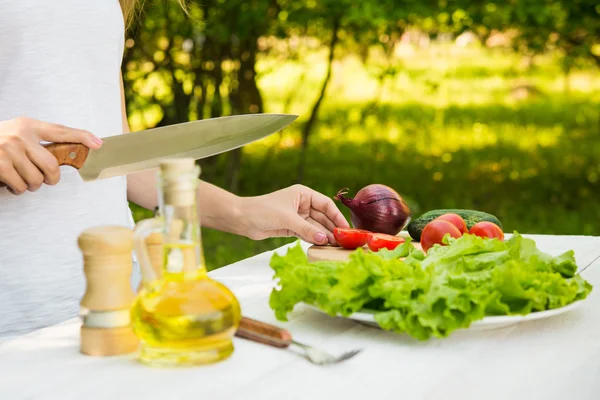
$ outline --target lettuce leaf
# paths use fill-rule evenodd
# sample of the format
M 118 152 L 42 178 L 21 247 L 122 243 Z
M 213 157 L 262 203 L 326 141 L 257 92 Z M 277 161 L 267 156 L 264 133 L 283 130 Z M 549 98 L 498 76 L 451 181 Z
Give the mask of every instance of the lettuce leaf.
M 287 320 L 286 315 L 292 311 L 295 305 L 302 302 L 326 306 L 329 301 L 328 296 L 331 289 L 337 282 L 335 276 L 337 271 L 344 268 L 344 263 L 323 261 L 309 264 L 305 253 L 299 243 L 294 247 L 290 248 L 285 256 L 281 256 L 275 253 L 272 257 L 270 264 L 271 268 L 275 271 L 274 278 L 278 278 L 282 289 L 271 294 L 270 305 L 275 312 L 277 318 L 281 320 Z
M 377 253 L 365 252 L 361 247 L 352 253 L 347 263 L 323 261 L 309 263 L 307 258 L 299 243 L 289 249 L 285 256 L 273 254 L 270 265 L 275 272 L 274 278 L 279 280 L 280 289 L 272 291 L 269 302 L 278 319 L 286 321 L 288 313 L 292 311 L 296 304 L 303 302 L 315 305 L 331 315 L 340 315 L 347 316 L 362 309 L 366 305 L 375 299 L 369 295 L 369 289 L 376 280 L 400 276 L 404 263 L 398 258 L 405 257 L 414 252 L 419 252 L 408 241 L 392 251 L 385 249 Z
M 309 263 L 299 244 L 289 249 L 285 256 L 273 255 L 271 265 L 279 282 L 279 288 L 274 289 L 270 297 L 270 305 L 278 319 L 285 320 L 296 304 L 303 302 L 315 305 L 331 315 L 347 316 L 360 310 L 369 309 L 375 311 L 375 319 L 383 329 L 408 334 L 420 340 L 426 340 L 432 337 L 445 337 L 458 329 L 467 328 L 470 324 L 487 316 L 500 315 L 519 315 L 561 307 L 585 298 L 592 291 L 592 286 L 575 273 L 577 269 L 573 251 L 569 251 L 555 257 L 539 251 L 533 240 L 524 238 L 516 232 L 511 239 L 504 241 L 468 235 L 456 239 L 447 237 L 445 246 L 436 245 L 425 255 L 408 241 L 392 251 L 385 250 L 375 253 L 358 249 L 352 252 L 348 262 L 321 262 Z

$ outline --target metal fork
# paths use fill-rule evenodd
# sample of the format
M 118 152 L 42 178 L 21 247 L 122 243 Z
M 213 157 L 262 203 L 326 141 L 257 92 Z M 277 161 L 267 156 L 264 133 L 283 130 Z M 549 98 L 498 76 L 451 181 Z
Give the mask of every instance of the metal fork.
M 305 357 L 310 361 L 315 364 L 320 365 L 326 365 L 338 363 L 344 361 L 353 357 L 362 351 L 362 349 L 359 349 L 346 352 L 338 356 L 333 356 L 318 349 L 298 342 L 296 341 L 292 341 L 292 345 L 293 344 L 303 349 Z
M 243 316 L 235 336 L 280 348 L 289 348 L 294 345 L 302 350 L 301 354 L 312 363 L 318 365 L 327 365 L 340 363 L 353 357 L 362 351 L 361 349 L 346 352 L 338 356 L 331 355 L 320 350 L 297 341 L 293 340 L 290 332 L 279 327 L 245 317 Z

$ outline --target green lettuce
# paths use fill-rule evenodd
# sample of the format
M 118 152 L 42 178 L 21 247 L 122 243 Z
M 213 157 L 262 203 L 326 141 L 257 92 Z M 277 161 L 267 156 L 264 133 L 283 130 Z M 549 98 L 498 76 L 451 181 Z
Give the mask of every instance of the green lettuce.
M 377 279 L 388 279 L 401 273 L 401 269 L 404 264 L 399 258 L 407 256 L 411 253 L 417 251 L 410 243 L 404 243 L 392 251 L 385 249 L 377 253 L 366 252 L 359 248 L 351 254 L 349 262 L 320 261 L 309 263 L 306 255 L 298 242 L 295 246 L 290 248 L 284 257 L 276 253 L 272 256 L 270 267 L 275 271 L 274 278 L 279 280 L 280 289 L 272 292 L 270 298 L 270 305 L 278 319 L 287 321 L 287 314 L 292 311 L 296 304 L 303 302 L 315 305 L 331 315 L 342 315 L 347 316 L 360 310 L 374 299 L 369 294 L 369 289 Z
M 290 248 L 285 256 L 274 254 L 270 264 L 280 285 L 270 295 L 270 305 L 278 319 L 285 321 L 295 305 L 302 302 L 314 305 L 331 315 L 347 316 L 362 309 L 375 311 L 374 318 L 383 329 L 408 334 L 420 340 L 426 340 L 432 337 L 446 337 L 455 330 L 469 327 L 471 323 L 487 316 L 502 315 L 520 315 L 561 307 L 586 297 L 593 287 L 576 273 L 577 267 L 572 250 L 555 257 L 540 251 L 532 240 L 515 233 L 509 240 L 504 241 L 468 235 L 456 239 L 447 237 L 444 246 L 436 245 L 425 255 L 410 244 L 410 239 L 392 251 L 384 250 L 374 253 L 360 248 L 352 252 L 347 262 L 318 262 L 310 263 L 299 244 Z

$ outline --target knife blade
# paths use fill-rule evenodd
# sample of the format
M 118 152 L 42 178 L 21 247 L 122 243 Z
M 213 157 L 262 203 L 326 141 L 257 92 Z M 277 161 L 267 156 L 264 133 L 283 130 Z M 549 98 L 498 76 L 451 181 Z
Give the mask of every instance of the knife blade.
M 60 166 L 66 165 L 76 168 L 82 178 L 86 182 L 118 176 L 158 167 L 161 161 L 167 158 L 176 158 L 189 157 L 197 160 L 235 149 L 263 138 L 282 129 L 294 121 L 299 116 L 288 114 L 247 114 L 207 119 L 177 124 L 103 138 L 103 145 L 98 150 L 90 150 L 86 145 L 71 143 L 53 143 L 44 146 L 55 156 Z

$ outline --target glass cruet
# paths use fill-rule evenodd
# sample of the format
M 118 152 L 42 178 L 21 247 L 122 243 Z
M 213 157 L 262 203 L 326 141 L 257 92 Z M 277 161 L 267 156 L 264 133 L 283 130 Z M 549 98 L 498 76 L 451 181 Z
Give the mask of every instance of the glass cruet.
M 160 164 L 159 179 L 159 209 L 158 216 L 138 222 L 134 230 L 134 246 L 142 273 L 142 284 L 131 310 L 132 324 L 135 333 L 140 340 L 140 362 L 154 366 L 179 366 L 208 364 L 227 359 L 234 350 L 232 340 L 241 318 L 239 302 L 227 287 L 208 276 L 205 263 L 196 201 L 200 170 L 193 159 L 185 158 L 165 161 Z M 162 263 L 154 266 L 149 256 L 146 239 L 159 231 L 162 240 Z

